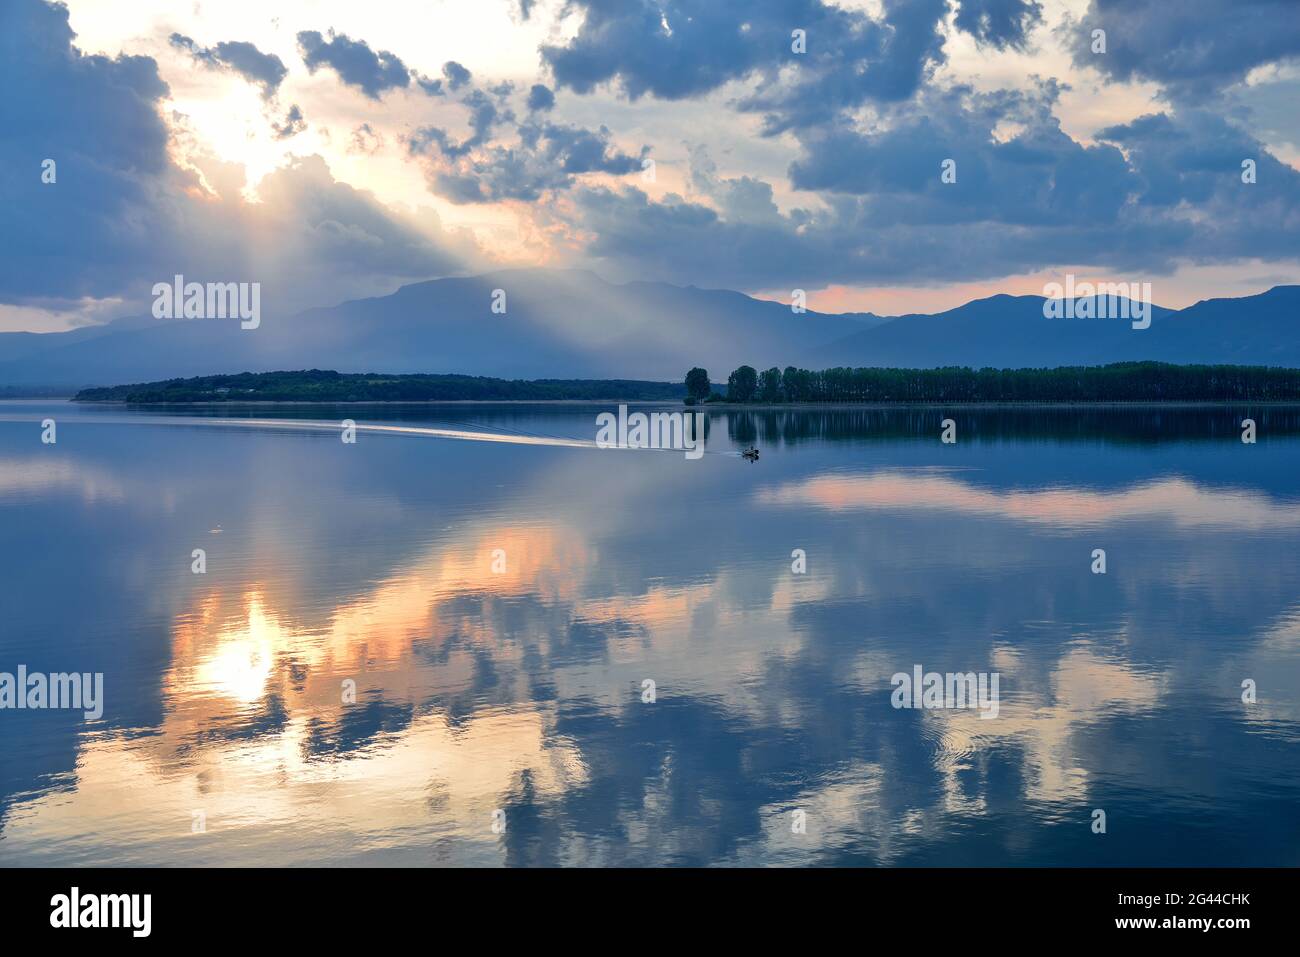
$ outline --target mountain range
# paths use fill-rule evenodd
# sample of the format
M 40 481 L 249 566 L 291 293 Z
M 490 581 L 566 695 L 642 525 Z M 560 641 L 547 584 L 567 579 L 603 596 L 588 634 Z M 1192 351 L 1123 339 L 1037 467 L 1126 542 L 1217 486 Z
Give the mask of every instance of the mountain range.
M 925 368 L 952 365 L 1010 368 L 1100 364 L 1126 360 L 1300 366 L 1300 286 L 1280 286 L 1250 297 L 1205 300 L 1178 311 L 1152 306 L 1150 329 L 1133 329 L 1128 319 L 1045 319 L 1043 297 L 996 295 L 936 314 L 902 315 L 795 313 L 787 305 L 734 292 L 649 282 L 608 283 L 589 271 L 507 270 L 474 277 L 438 279 L 404 286 L 392 294 L 281 316 L 265 301 L 261 326 L 247 330 L 231 319 L 166 320 L 132 317 L 64 333 L 0 333 L 0 389 L 55 387 L 71 389 L 192 376 L 323 367 L 343 372 L 456 373 L 513 378 L 616 378 L 678 381 L 691 366 L 704 366 L 718 382 L 739 364 L 785 367 L 882 366 Z M 504 314 L 493 313 L 492 306 L 497 290 L 504 291 Z

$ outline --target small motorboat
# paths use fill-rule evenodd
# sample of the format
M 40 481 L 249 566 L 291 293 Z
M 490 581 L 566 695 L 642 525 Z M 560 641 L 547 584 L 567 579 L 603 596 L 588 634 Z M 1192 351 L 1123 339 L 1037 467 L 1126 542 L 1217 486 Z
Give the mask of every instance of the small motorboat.
M 741 453 L 743 458 L 751 462 L 754 462 L 758 460 L 760 454 L 758 449 L 752 446 L 750 446 Z

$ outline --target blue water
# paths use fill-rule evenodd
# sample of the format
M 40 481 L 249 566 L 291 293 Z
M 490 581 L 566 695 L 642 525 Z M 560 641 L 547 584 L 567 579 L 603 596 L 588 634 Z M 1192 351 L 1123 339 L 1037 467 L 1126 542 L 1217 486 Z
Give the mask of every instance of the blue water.
M 710 413 L 710 452 L 760 445 L 762 460 L 474 441 L 421 434 L 419 428 L 594 439 L 598 406 L 291 407 L 137 412 L 56 402 L 0 401 L 0 671 L 103 673 L 103 716 L 68 710 L 0 710 L 0 864 L 191 865 L 1029 865 L 1300 864 L 1300 409 L 862 410 Z M 922 670 L 999 675 L 996 718 L 969 707 L 893 708 L 891 676 Z M 416 428 L 339 440 L 340 419 Z M 213 422 L 216 417 L 316 419 L 324 428 Z M 1259 442 L 1242 444 L 1239 421 L 1249 413 L 1260 425 Z M 956 445 L 939 441 L 942 418 L 957 421 Z M 57 443 L 40 442 L 45 417 L 57 421 Z M 1106 574 L 1093 574 L 1094 549 L 1106 550 Z

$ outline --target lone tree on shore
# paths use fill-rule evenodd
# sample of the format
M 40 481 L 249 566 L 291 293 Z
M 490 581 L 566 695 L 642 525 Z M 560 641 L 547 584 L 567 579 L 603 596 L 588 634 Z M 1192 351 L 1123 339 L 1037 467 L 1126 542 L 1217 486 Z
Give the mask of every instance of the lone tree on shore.
M 729 375 L 727 399 L 730 402 L 747 402 L 753 399 L 757 386 L 757 373 L 754 368 L 747 365 L 742 365 Z
M 685 386 L 689 397 L 701 401 L 709 397 L 712 387 L 706 370 L 695 366 L 688 372 L 685 379 Z

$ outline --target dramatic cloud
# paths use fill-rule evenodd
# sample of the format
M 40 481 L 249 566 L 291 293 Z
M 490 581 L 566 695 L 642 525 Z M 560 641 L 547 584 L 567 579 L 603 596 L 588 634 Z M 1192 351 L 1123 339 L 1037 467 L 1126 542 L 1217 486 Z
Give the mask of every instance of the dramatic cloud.
M 1019 48 L 1024 46 L 1029 31 L 1042 20 L 1042 6 L 1035 0 L 960 0 L 954 23 L 957 28 L 972 35 L 981 43 L 991 45 L 999 49 L 1010 47 Z
M 1294 258 L 1300 248 L 1300 172 L 1275 158 L 1258 140 L 1213 113 L 1185 109 L 1176 114 L 1146 115 L 1128 124 L 1100 130 L 1096 137 L 1124 149 L 1134 172 L 1126 206 L 1130 218 L 1146 222 L 1179 223 L 1186 231 L 1183 248 L 1172 246 L 1165 252 L 1213 262 L 1250 258 Z M 1242 182 L 1242 163 L 1253 163 L 1256 183 Z
M 1065 133 L 1059 115 L 1062 83 L 1032 79 L 1026 87 L 985 92 L 933 80 L 932 68 L 944 62 L 944 30 L 966 31 L 983 47 L 1024 49 L 1045 15 L 1036 0 L 966 0 L 960 4 L 883 2 L 873 14 L 805 2 L 737 5 L 683 2 L 608 5 L 577 0 L 585 19 L 570 43 L 542 48 L 557 84 L 592 97 L 607 83 L 626 99 L 695 100 L 742 80 L 733 110 L 763 113 L 765 134 L 795 131 L 798 154 L 788 169 L 788 186 L 816 200 L 782 212 L 774 200 L 780 185 L 753 175 L 719 177 L 703 151 L 692 152 L 692 196 L 653 197 L 634 188 L 581 188 L 563 213 L 575 237 L 587 237 L 586 254 L 622 275 L 647 275 L 719 285 L 903 284 L 996 278 L 1069 263 L 1164 274 L 1181 263 L 1293 258 L 1300 243 L 1296 171 L 1229 120 L 1185 107 L 1096 133 L 1091 143 Z M 1124 36 L 1108 69 L 1119 77 L 1154 76 L 1183 88 L 1174 67 L 1151 55 L 1143 18 L 1158 16 L 1149 4 L 1100 3 L 1113 53 L 1117 29 Z M 1203 38 L 1225 54 L 1218 68 L 1188 71 L 1202 82 L 1238 78 L 1255 65 L 1283 60 L 1300 48 L 1288 26 L 1281 39 L 1248 53 L 1234 39 Z M 1168 49 L 1175 52 L 1205 34 L 1180 13 Z M 1226 36 L 1231 29 L 1225 5 L 1199 6 Z M 806 29 L 806 52 L 791 51 L 790 31 Z M 1064 29 L 1071 45 L 1087 32 L 1067 17 Z M 1242 164 L 1249 159 L 1261 180 L 1242 182 Z M 1258 12 L 1274 16 L 1275 4 L 1261 3 Z
M 574 0 L 586 17 L 578 34 L 567 46 L 546 45 L 541 50 L 559 85 L 587 94 L 604 82 L 617 81 L 626 97 L 634 100 L 648 94 L 668 101 L 698 96 L 731 81 L 753 76 L 759 79 L 757 90 L 738 104 L 742 110 L 765 113 L 769 133 L 821 123 L 840 110 L 870 101 L 893 102 L 905 99 L 915 92 L 931 67 L 944 61 L 940 28 L 948 8 L 945 0 L 884 0 L 882 19 L 809 0 L 780 3 L 754 3 L 749 0 L 684 0 L 663 4 L 647 0 L 616 4 Z
M 790 168 L 791 183 L 799 189 L 866 196 L 871 217 L 881 225 L 897 223 L 924 226 L 979 221 L 1055 226 L 1082 218 L 1094 223 L 1114 223 L 1136 181 L 1131 179 L 1122 153 L 1112 145 L 1085 147 L 1062 132 L 1052 110 L 1058 90 L 1050 84 L 1033 94 L 1000 93 L 980 96 L 963 87 L 922 97 L 916 110 L 900 111 L 887 127 L 865 133 L 837 126 L 806 139 L 804 155 Z M 1015 126 L 1020 131 L 1002 141 L 994 136 L 1001 123 Z M 944 163 L 950 163 L 953 182 L 944 182 Z
M 699 199 L 670 195 L 656 202 L 638 189 L 587 188 L 576 193 L 573 229 L 593 237 L 587 252 L 620 275 L 659 275 L 744 288 L 859 283 L 903 284 L 988 279 L 1070 263 L 1152 275 L 1171 272 L 1179 262 L 1224 262 L 1294 258 L 1300 246 L 1300 172 L 1272 157 L 1261 144 L 1221 118 L 1201 112 L 1153 115 L 1097 133 L 1098 145 L 1086 147 L 1063 134 L 1052 114 L 1053 90 L 1049 87 L 1034 96 L 957 92 L 923 99 L 924 113 L 903 113 L 890 128 L 868 133 L 841 128 L 806 142 L 806 153 L 790 170 L 795 186 L 822 195 L 824 207 L 779 212 L 770 185 L 750 177 L 719 178 L 705 155 L 696 152 L 692 180 Z M 1257 183 L 1242 182 L 1242 159 L 1254 159 Z M 1000 140 L 992 131 L 1011 119 L 1022 131 Z M 944 183 L 939 173 L 945 160 L 954 159 L 955 182 Z
M 406 88 L 410 82 L 410 74 L 400 58 L 388 51 L 374 52 L 365 41 L 354 41 L 345 34 L 336 34 L 331 30 L 327 41 L 318 31 L 302 31 L 297 34 L 299 50 L 309 71 L 313 73 L 322 66 L 328 66 L 336 72 L 342 82 L 361 90 L 368 97 L 377 100 L 384 91 L 395 88 Z
M 168 131 L 155 105 L 168 91 L 151 58 L 86 56 L 73 47 L 67 9 L 33 0 L 8 0 L 0 9 L 0 84 L 5 92 L 5 133 L 0 138 L 0 165 L 9 172 L 0 181 L 5 256 L 0 257 L 0 297 L 12 303 L 40 297 L 101 297 L 121 289 L 123 275 L 137 271 L 137 257 L 152 238 L 132 213 L 151 202 L 152 184 L 166 174 Z M 48 159 L 55 163 L 56 183 L 42 183 L 42 163 Z
M 1147 79 L 1164 85 L 1181 98 L 1202 99 L 1227 85 L 1241 81 L 1254 67 L 1300 57 L 1300 11 L 1293 0 L 1182 0 L 1174 4 L 1153 0 L 1092 0 L 1080 23 L 1072 25 L 1070 45 L 1077 65 L 1093 67 L 1117 80 Z M 1105 53 L 1094 53 L 1092 34 L 1095 29 L 1105 30 Z
M 241 41 L 221 42 L 212 47 L 202 47 L 189 37 L 178 33 L 173 33 L 170 38 L 171 45 L 187 51 L 199 62 L 213 68 L 227 68 L 239 74 L 252 83 L 262 86 L 265 99 L 274 96 L 288 71 L 278 56 L 262 53 L 254 44 Z
M 175 106 L 153 58 L 85 56 L 74 47 L 65 10 L 37 0 L 11 0 L 0 13 L 8 122 L 0 156 L 13 175 L 0 181 L 13 250 L 0 265 L 0 300 L 87 308 L 182 260 L 209 271 L 249 269 L 249 240 L 283 268 L 275 279 L 310 299 L 402 276 L 435 275 L 481 255 L 472 241 L 444 230 L 433 215 L 398 213 L 422 201 L 414 182 L 456 207 L 501 203 L 499 210 L 448 210 L 448 220 L 499 240 L 501 222 L 517 218 L 519 242 L 501 246 L 508 261 L 595 265 L 616 275 L 747 289 L 942 285 L 999 280 L 1068 265 L 1152 275 L 1256 261 L 1277 275 L 1300 257 L 1300 130 L 1294 110 L 1300 27 L 1283 0 L 1192 0 L 1176 6 L 1138 0 L 1081 0 L 1069 9 L 1037 0 L 881 0 L 851 5 L 815 0 L 585 0 L 484 11 L 513 32 L 499 44 L 464 45 L 458 59 L 402 60 L 362 37 L 286 26 L 311 74 L 327 67 L 339 80 L 311 83 L 268 52 L 267 39 L 201 45 L 199 20 L 181 17 L 169 43 L 206 68 L 230 71 L 259 86 L 268 103 L 261 125 L 227 117 L 202 87 L 227 88 L 192 70 Z M 39 181 L 45 158 L 57 160 L 57 184 Z M 1091 30 L 1106 30 L 1106 52 L 1093 54 Z M 394 204 L 335 179 L 332 167 Z M 395 88 L 421 91 L 418 97 L 381 98 Z M 653 146 L 657 175 L 640 175 Z
M 397 214 L 367 193 L 335 180 L 321 157 L 302 157 L 259 182 L 257 203 L 243 199 L 244 169 L 210 156 L 195 156 L 196 170 L 176 166 L 169 157 L 169 135 L 158 105 L 168 92 L 152 58 L 85 56 L 74 45 L 66 8 L 32 0 L 8 0 L 0 14 L 0 37 L 5 38 L 0 74 L 9 104 L 6 135 L 0 138 L 0 163 L 16 175 L 0 178 L 0 200 L 7 211 L 0 232 L 6 254 L 0 261 L 0 304 L 76 304 L 79 299 L 121 298 L 124 312 L 141 309 L 153 282 L 179 272 L 202 279 L 261 281 L 280 309 L 331 303 L 349 295 L 389 288 L 396 282 L 460 271 L 464 258 L 477 255 L 472 243 L 442 233 L 432 214 Z M 43 160 L 55 162 L 55 181 L 42 182 Z M 295 106 L 286 118 L 287 127 L 303 121 Z

